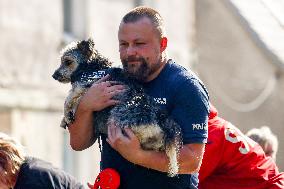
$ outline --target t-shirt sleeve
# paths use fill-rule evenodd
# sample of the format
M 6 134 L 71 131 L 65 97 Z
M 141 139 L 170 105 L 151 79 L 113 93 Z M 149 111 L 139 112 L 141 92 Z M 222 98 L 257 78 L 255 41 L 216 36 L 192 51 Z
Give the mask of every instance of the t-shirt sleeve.
M 184 144 L 195 143 L 207 143 L 208 132 L 207 127 L 208 123 L 209 103 L 209 99 L 208 94 L 204 86 L 200 82 L 200 81 L 194 78 L 188 78 L 177 87 L 174 95 L 173 108 L 171 112 L 171 115 L 175 120 L 181 127 L 182 131 L 183 142 Z

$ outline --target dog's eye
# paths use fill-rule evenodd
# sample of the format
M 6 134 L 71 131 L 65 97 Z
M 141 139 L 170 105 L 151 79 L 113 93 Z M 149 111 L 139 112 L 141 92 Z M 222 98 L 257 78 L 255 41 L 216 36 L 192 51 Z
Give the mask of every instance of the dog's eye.
M 72 61 L 70 60 L 65 60 L 64 62 L 66 66 L 68 66 L 72 64 Z

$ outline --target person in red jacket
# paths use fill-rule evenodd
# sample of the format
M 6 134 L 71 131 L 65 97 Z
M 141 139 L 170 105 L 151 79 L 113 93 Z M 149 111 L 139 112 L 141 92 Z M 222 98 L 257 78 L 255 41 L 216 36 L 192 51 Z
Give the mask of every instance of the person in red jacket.
M 216 109 L 211 104 L 210 114 L 208 124 L 208 143 L 206 146 L 202 164 L 199 173 L 199 189 L 210 189 L 214 188 L 223 189 L 273 189 L 284 188 L 284 172 L 280 173 L 275 163 L 271 157 L 266 156 L 261 146 L 242 133 L 241 131 L 229 122 L 219 117 Z

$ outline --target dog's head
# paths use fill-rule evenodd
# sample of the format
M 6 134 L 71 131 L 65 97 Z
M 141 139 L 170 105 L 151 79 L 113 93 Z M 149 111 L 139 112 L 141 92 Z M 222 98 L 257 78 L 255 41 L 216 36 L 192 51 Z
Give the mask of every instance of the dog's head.
M 89 40 L 84 40 L 77 42 L 73 42 L 68 45 L 64 48 L 61 51 L 60 55 L 61 63 L 58 69 L 56 69 L 52 76 L 55 80 L 59 80 L 58 81 L 63 83 L 67 83 L 71 81 L 71 76 L 81 63 L 82 64 L 87 63 L 91 60 L 95 58 L 98 54 L 97 50 L 94 47 L 95 45 L 92 39 L 87 39 Z

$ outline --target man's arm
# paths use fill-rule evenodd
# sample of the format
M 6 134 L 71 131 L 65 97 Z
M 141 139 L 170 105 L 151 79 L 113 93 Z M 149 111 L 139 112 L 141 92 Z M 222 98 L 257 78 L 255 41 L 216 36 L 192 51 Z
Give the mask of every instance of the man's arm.
M 178 158 L 179 166 L 179 174 L 191 174 L 198 171 L 200 167 L 205 146 L 205 144 L 185 144 L 187 145 L 183 145 L 180 151 L 179 160 Z M 168 158 L 165 153 L 161 152 L 149 151 L 141 151 L 139 158 L 135 161 L 137 161 L 136 163 L 142 166 L 164 172 L 168 172 L 168 168 L 169 162 Z
M 124 158 L 133 163 L 149 168 L 164 172 L 168 172 L 168 168 L 169 162 L 168 158 L 164 152 L 159 152 L 147 150 L 147 151 L 142 149 L 138 140 L 138 139 L 130 129 L 126 129 L 124 130 L 127 135 L 123 134 L 121 128 L 111 125 L 109 126 L 107 142 L 124 157 Z M 195 172 L 197 172 L 201 164 L 205 146 L 205 144 L 187 144 L 182 147 L 180 151 L 180 155 L 178 160 L 179 164 L 179 174 L 189 174 Z
M 89 110 L 85 110 L 82 102 L 80 102 L 75 115 L 75 120 L 68 128 L 70 135 L 70 146 L 71 146 L 73 150 L 80 151 L 85 149 L 91 146 L 95 141 L 94 132 L 92 126 L 93 120 L 93 116 L 92 111 Z
M 107 75 L 99 80 L 91 86 L 81 99 L 76 112 L 75 117 L 75 121 L 68 128 L 70 135 L 70 144 L 72 148 L 77 151 L 83 150 L 91 146 L 95 141 L 94 133 L 93 128 L 93 112 L 102 110 L 107 107 L 108 107 L 116 104 L 120 102 L 111 98 L 122 91 L 124 87 L 121 85 L 113 85 L 113 83 L 109 81 L 105 81 L 110 77 Z

